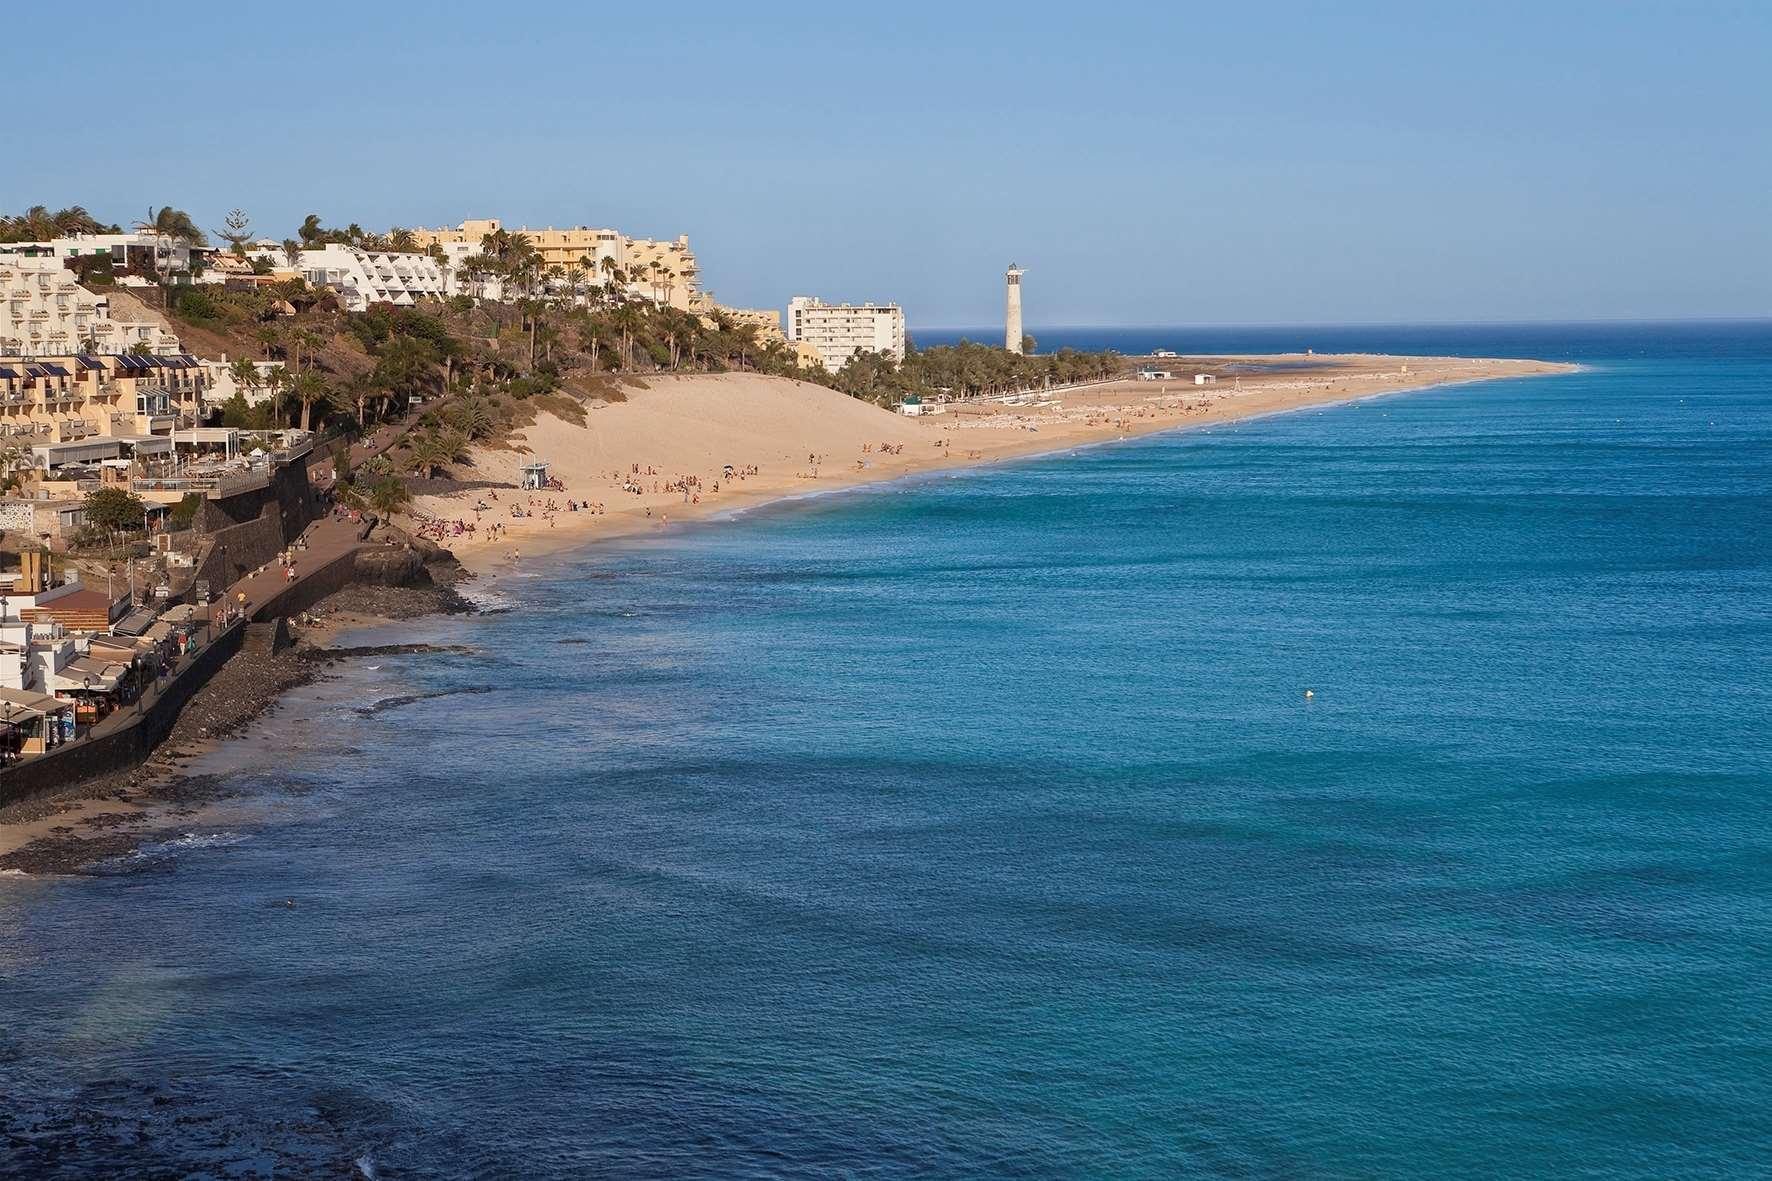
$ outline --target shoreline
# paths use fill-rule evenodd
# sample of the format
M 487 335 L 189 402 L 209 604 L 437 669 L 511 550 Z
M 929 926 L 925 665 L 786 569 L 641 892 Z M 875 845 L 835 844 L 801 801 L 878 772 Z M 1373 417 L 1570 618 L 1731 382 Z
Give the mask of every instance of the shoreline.
M 1356 403 L 1451 386 L 1579 371 L 1580 366 L 1548 362 L 1417 358 L 1381 358 L 1405 364 L 1447 362 L 1451 372 L 1406 374 L 1421 380 L 1394 382 L 1404 374 L 1344 375 L 1333 369 L 1350 358 L 1329 356 L 1320 376 L 1298 389 L 1298 372 L 1278 374 L 1285 380 L 1209 398 L 1196 394 L 1139 388 L 1150 383 L 1123 382 L 1093 393 L 1085 427 L 1041 430 L 1015 407 L 986 413 L 1001 423 L 984 429 L 1018 432 L 956 458 L 948 445 L 911 455 L 902 462 L 768 482 L 695 505 L 679 506 L 667 495 L 662 505 L 679 509 L 676 518 L 650 515 L 659 499 L 642 496 L 624 512 L 520 518 L 527 526 L 506 535 L 522 559 L 513 560 L 494 544 L 450 545 L 472 583 L 493 590 L 532 560 L 547 561 L 588 546 L 660 534 L 673 526 L 707 527 L 801 500 L 875 488 L 949 472 L 983 469 L 1005 461 L 1031 460 L 1174 432 L 1203 430 L 1328 406 Z M 201 824 L 204 812 L 233 797 L 218 775 L 193 770 L 194 763 L 237 739 L 295 689 L 327 678 L 328 666 L 358 654 L 388 651 L 388 646 L 359 650 L 338 647 L 341 636 L 463 609 L 459 593 L 362 586 L 348 588 L 323 602 L 299 629 L 299 645 L 272 659 L 276 667 L 241 668 L 233 679 L 207 688 L 187 706 L 172 734 L 144 764 L 0 811 L 0 878 L 92 873 L 96 867 L 188 825 Z M 875 416 L 869 428 L 927 428 L 922 439 L 951 438 L 957 424 L 916 422 L 858 403 Z
M 1188 359 L 1218 368 L 1244 363 L 1315 364 L 1313 369 L 1283 369 L 1240 376 L 1250 384 L 1229 390 L 1179 381 L 1163 384 L 1130 380 L 1060 394 L 1051 405 L 966 408 L 957 415 L 926 415 L 916 420 L 876 409 L 879 429 L 899 432 L 901 449 L 924 445 L 888 462 L 757 480 L 757 485 L 722 491 L 719 500 L 685 504 L 669 493 L 642 495 L 602 513 L 555 512 L 517 520 L 499 519 L 502 537 L 460 536 L 439 539 L 470 574 L 494 579 L 520 569 L 524 561 L 604 541 L 649 536 L 683 524 L 705 525 L 735 519 L 759 508 L 900 481 L 914 476 L 987 467 L 1008 460 L 1030 459 L 1174 431 L 1251 421 L 1310 408 L 1361 402 L 1444 387 L 1578 372 L 1576 364 L 1513 359 L 1408 357 L 1355 354 L 1304 357 L 1280 354 Z M 549 422 L 523 440 L 525 454 L 540 456 L 571 445 L 573 432 Z M 422 497 L 422 509 L 437 517 L 461 519 L 476 493 Z M 576 479 L 561 492 L 507 494 L 527 497 L 530 505 L 562 504 L 585 491 Z M 999 436 L 965 439 L 965 453 L 954 455 L 954 442 L 966 435 Z M 1381 366 L 1377 371 L 1349 372 L 1350 368 Z M 687 461 L 665 471 L 682 475 Z M 715 481 L 698 472 L 704 488 Z

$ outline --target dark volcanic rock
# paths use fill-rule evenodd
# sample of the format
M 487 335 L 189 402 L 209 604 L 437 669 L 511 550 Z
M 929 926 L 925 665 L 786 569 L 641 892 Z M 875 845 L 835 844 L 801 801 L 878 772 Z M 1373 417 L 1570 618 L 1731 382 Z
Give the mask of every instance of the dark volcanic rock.
M 355 578 L 365 582 L 389 586 L 420 586 L 430 584 L 433 580 L 422 555 L 410 546 L 397 549 L 371 550 L 359 553 L 355 560 Z
M 316 603 L 312 613 L 321 616 L 335 612 L 372 616 L 400 621 L 436 614 L 461 614 L 474 612 L 474 607 L 451 586 L 433 584 L 418 586 L 376 585 L 351 585 Z

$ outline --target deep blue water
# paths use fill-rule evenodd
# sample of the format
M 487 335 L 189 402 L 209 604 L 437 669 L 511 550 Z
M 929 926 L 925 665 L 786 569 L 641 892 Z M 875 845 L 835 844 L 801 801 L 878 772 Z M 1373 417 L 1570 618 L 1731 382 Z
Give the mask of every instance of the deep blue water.
M 0 1174 L 339 1175 L 358 1159 L 382 1177 L 1754 1177 L 1772 1170 L 1772 325 L 1351 332 L 1345 347 L 1577 357 L 1579 375 L 1442 389 L 804 501 L 703 529 L 572 558 L 502 588 L 515 611 L 417 629 L 479 654 L 407 656 L 356 667 L 233 754 L 254 789 L 239 815 L 94 878 L 0 883 Z
M 1374 352 L 1416 355 L 1515 357 L 1555 360 L 1764 360 L 1772 321 L 1689 321 L 1666 323 L 1630 322 L 1400 325 L 1104 327 L 1030 327 L 1041 354 L 1068 347 L 1089 351 L 1113 349 L 1127 355 L 1145 355 L 1162 348 L 1185 354 L 1318 352 L 1323 353 Z M 914 329 L 910 336 L 918 346 L 951 345 L 962 339 L 1000 345 L 1002 328 Z

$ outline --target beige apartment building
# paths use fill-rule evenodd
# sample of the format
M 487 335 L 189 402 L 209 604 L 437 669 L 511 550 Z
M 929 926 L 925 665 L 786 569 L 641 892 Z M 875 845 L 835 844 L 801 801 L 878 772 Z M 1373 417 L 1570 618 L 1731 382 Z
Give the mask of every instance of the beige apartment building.
M 786 333 L 789 342 L 807 346 L 815 352 L 827 370 L 838 373 L 857 352 L 878 352 L 902 361 L 905 355 L 906 331 L 903 310 L 895 304 L 829 305 L 813 297 L 796 296 L 789 302 Z
M 447 249 L 453 245 L 477 248 L 485 236 L 500 230 L 527 238 L 545 266 L 558 266 L 569 273 L 575 265 L 587 265 L 595 272 L 586 276 L 585 282 L 601 284 L 607 279 L 605 260 L 611 260 L 628 278 L 626 290 L 631 294 L 685 310 L 702 312 L 710 305 L 700 289 L 700 271 L 686 234 L 671 240 L 632 238 L 612 229 L 584 227 L 556 228 L 504 227 L 498 219 L 468 219 L 456 227 L 418 228 L 410 231 L 421 248 L 435 244 Z
M 780 312 L 774 309 L 760 309 L 731 307 L 715 303 L 711 310 L 727 317 L 737 326 L 750 326 L 756 330 L 756 338 L 759 343 L 787 343 Z
M 51 468 L 69 463 L 172 452 L 174 432 L 198 425 L 207 374 L 200 361 L 189 355 L 162 356 L 74 354 L 60 356 L 0 357 L 0 447 L 29 452 L 36 466 Z

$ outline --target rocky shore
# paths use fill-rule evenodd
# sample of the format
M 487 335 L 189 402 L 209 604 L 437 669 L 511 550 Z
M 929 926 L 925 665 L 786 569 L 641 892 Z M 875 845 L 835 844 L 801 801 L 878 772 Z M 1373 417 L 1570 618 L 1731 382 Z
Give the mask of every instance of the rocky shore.
M 328 665 L 341 660 L 431 649 L 428 645 L 383 645 L 342 649 L 329 644 L 341 629 L 474 610 L 450 584 L 438 581 L 412 586 L 357 584 L 342 589 L 291 621 L 295 643 L 280 650 L 231 660 L 185 705 L 167 738 L 147 761 L 129 770 L 102 776 L 0 810 L 0 836 L 8 828 L 31 834 L 28 841 L 0 852 L 0 870 L 36 874 L 80 873 L 130 852 L 167 823 L 188 820 L 204 807 L 234 794 L 223 777 L 189 773 L 190 762 L 217 742 L 236 733 L 270 709 L 289 691 L 325 676 Z

